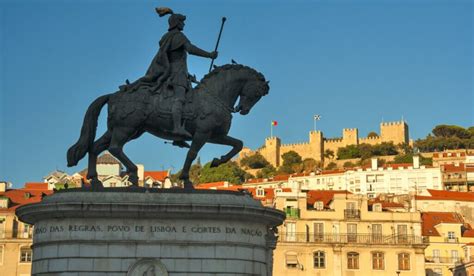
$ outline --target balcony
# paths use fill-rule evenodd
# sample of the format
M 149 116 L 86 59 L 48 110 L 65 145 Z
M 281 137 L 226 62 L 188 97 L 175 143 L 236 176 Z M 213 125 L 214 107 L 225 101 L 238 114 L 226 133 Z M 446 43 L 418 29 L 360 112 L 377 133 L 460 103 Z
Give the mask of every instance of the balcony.
M 298 219 L 300 216 L 300 209 L 296 208 L 287 207 L 289 208 L 284 208 L 284 211 L 286 215 L 286 218 L 294 219 Z
M 337 244 L 353 244 L 376 245 L 422 245 L 424 242 L 421 236 L 407 235 L 388 235 L 366 234 L 353 234 L 349 233 L 345 234 L 316 233 L 283 233 L 278 237 L 278 242 L 310 243 Z
M 456 237 L 450 238 L 446 237 L 445 240 L 446 243 L 459 243 L 458 237 L 457 239 Z
M 463 262 L 463 258 L 459 257 L 447 257 L 429 256 L 425 256 L 425 262 L 428 263 L 447 264 L 460 264 Z
M 344 215 L 345 219 L 353 219 L 360 220 L 360 210 L 356 209 L 345 209 L 344 211 Z

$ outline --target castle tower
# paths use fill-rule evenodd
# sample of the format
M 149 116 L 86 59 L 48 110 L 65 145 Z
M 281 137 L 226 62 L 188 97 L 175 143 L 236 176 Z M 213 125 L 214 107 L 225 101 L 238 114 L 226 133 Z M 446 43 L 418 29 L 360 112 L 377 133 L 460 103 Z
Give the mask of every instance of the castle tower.
M 260 150 L 260 154 L 271 164 L 275 167 L 281 166 L 280 165 L 280 152 L 281 142 L 280 138 L 276 137 L 269 137 L 265 139 L 265 146 Z
M 358 129 L 356 128 L 347 128 L 343 129 L 343 140 L 344 146 L 351 145 L 358 145 Z
M 323 160 L 324 148 L 323 135 L 321 131 L 311 131 L 309 134 L 309 143 L 311 154 L 312 157 L 317 161 L 321 161 Z
M 392 142 L 396 145 L 400 144 L 401 143 L 409 143 L 409 135 L 408 126 L 406 122 L 402 121 L 399 121 L 395 122 L 384 122 L 380 124 L 380 132 L 381 142 Z

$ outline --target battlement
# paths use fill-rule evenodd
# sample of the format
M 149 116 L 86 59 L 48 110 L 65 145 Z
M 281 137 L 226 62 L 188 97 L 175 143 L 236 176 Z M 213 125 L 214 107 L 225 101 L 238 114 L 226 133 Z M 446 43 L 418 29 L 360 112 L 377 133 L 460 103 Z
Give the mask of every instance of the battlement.
M 365 137 L 359 138 L 359 141 L 369 140 L 373 141 L 382 139 L 378 136 L 375 137 Z
M 264 139 L 270 141 L 272 140 L 275 141 L 277 140 L 279 140 L 281 139 L 275 136 L 271 137 L 268 137 Z
M 345 128 L 344 127 L 343 132 L 354 132 L 359 130 L 356 128 Z
M 329 143 L 339 143 L 343 142 L 343 138 L 326 138 L 325 137 L 324 142 Z
M 405 121 L 396 121 L 392 122 L 383 122 L 379 125 L 384 126 L 388 126 L 401 125 L 405 124 Z
M 281 144 L 282 147 L 287 147 L 296 146 L 305 145 L 309 145 L 309 143 L 307 142 L 297 142 L 295 143 Z

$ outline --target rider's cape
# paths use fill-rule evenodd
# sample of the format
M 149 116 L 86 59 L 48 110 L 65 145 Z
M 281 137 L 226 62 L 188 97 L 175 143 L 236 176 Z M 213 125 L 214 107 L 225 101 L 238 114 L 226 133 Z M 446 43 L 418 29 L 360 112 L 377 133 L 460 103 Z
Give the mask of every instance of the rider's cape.
M 154 80 L 160 85 L 170 77 L 171 70 L 170 66 L 170 62 L 168 54 L 170 52 L 178 49 L 189 41 L 185 35 L 180 31 L 175 29 L 166 33 L 161 39 L 159 43 L 160 47 L 158 52 L 153 59 L 145 75 L 152 76 Z

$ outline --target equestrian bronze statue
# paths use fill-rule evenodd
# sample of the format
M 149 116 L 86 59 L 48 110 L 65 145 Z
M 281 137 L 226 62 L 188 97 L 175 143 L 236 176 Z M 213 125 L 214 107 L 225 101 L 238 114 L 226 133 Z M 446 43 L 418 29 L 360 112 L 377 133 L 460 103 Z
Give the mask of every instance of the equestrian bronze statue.
M 121 86 L 119 91 L 99 97 L 89 107 L 85 116 L 79 139 L 67 152 L 68 166 L 75 166 L 88 153 L 88 170 L 87 177 L 90 181 L 92 188 L 101 188 L 102 184 L 98 178 L 96 167 L 97 156 L 106 149 L 126 167 L 129 180 L 134 186 L 138 186 L 137 166 L 123 153 L 123 146 L 128 142 L 139 137 L 146 132 L 167 140 L 172 140 L 174 145 L 189 148 L 180 177 L 183 181 L 185 189 L 193 189 L 193 185 L 189 178 L 189 170 L 199 151 L 206 142 L 230 146 L 233 148 L 226 154 L 211 161 L 212 168 L 228 161 L 242 149 L 243 142 L 228 135 L 232 119 L 232 113 L 238 112 L 242 115 L 248 114 L 251 109 L 269 90 L 269 85 L 262 74 L 247 66 L 236 64 L 230 64 L 217 67 L 203 78 L 194 89 L 190 84 L 191 79 L 185 62 L 187 53 L 214 59 L 217 55 L 217 51 L 207 52 L 192 45 L 182 33 L 185 17 L 174 13 L 168 9 L 164 10 L 157 9 L 159 14 L 171 14 L 169 21 L 170 26 L 169 31 L 160 41 L 160 48 L 145 76 L 132 83 Z M 107 130 L 99 139 L 95 140 L 98 117 L 104 104 L 108 104 Z M 190 147 L 186 141 L 191 141 Z

